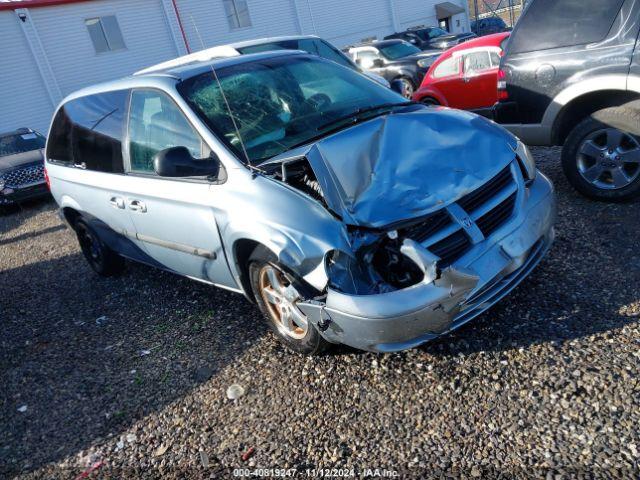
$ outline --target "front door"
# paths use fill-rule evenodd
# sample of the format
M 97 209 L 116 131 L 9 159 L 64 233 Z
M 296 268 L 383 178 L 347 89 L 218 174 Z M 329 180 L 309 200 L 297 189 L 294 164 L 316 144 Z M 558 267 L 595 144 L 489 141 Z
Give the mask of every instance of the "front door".
M 177 146 L 186 146 L 194 158 L 208 158 L 210 151 L 206 145 L 171 98 L 163 92 L 151 89 L 140 89 L 132 91 L 129 111 L 127 184 L 124 188 L 126 207 L 136 228 L 136 238 L 141 242 L 151 258 L 165 268 L 187 276 L 231 287 L 236 287 L 223 251 L 216 221 L 216 211 L 220 211 L 216 201 L 216 190 L 225 187 L 201 178 L 161 178 L 154 173 L 153 162 L 154 155 L 164 149 Z

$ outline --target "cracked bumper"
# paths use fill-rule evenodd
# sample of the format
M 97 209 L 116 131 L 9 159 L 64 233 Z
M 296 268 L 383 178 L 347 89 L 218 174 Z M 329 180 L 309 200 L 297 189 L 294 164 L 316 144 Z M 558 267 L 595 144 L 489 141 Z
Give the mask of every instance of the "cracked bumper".
M 346 295 L 329 289 L 325 305 L 311 302 L 298 305 L 316 326 L 330 320 L 328 327 L 322 334 L 329 342 L 346 344 L 359 349 L 381 352 L 390 352 L 412 348 L 447 333 L 480 315 L 506 295 L 527 277 L 545 255 L 553 242 L 556 206 L 553 186 L 548 179 L 539 173 L 534 183 L 520 196 L 515 215 L 491 236 L 475 246 L 461 258 L 435 282 L 418 284 L 409 288 L 379 295 L 362 296 Z

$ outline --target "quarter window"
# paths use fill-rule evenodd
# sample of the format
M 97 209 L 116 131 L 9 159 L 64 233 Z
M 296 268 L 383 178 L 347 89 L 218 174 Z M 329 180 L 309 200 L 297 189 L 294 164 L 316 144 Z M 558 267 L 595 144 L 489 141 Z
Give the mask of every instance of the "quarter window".
M 497 52 L 491 51 L 490 54 L 492 67 L 496 68 L 499 67 L 500 61 L 500 56 Z
M 206 156 L 203 151 L 203 142 L 175 103 L 163 93 L 153 90 L 137 90 L 132 93 L 131 100 L 129 126 L 129 145 L 130 167 L 133 172 L 154 173 L 153 159 L 157 153 L 168 148 L 179 146 L 185 146 L 194 158 L 202 158 Z
M 226 13 L 229 24 L 232 29 L 249 27 L 252 25 L 246 0 L 223 0 Z
M 100 53 L 124 49 L 125 46 L 121 31 L 116 17 L 112 15 L 108 16 L 86 19 L 85 23 L 94 46 L 96 53 Z
M 442 78 L 450 76 L 459 74 L 459 57 L 451 57 L 440 64 L 435 70 L 433 74 L 433 78 Z
M 47 153 L 47 158 L 60 162 L 78 164 L 89 170 L 112 173 L 123 173 L 122 142 L 124 113 L 128 91 L 114 91 L 79 98 L 71 101 L 61 107 L 56 116 L 50 134 L 49 149 Z

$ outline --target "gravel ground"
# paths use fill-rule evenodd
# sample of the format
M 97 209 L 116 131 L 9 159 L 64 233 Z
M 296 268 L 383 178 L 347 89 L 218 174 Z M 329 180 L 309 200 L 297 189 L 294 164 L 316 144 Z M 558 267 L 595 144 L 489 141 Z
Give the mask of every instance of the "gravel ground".
M 483 316 L 453 334 L 418 349 L 397 354 L 379 355 L 338 348 L 322 358 L 304 358 L 283 350 L 261 322 L 257 309 L 240 296 L 138 265 L 131 265 L 121 279 L 102 279 L 93 274 L 81 256 L 75 238 L 60 223 L 53 203 L 35 203 L 0 218 L 0 477 L 73 478 L 94 465 L 91 477 L 126 477 L 227 478 L 235 468 L 295 468 L 306 475 L 306 469 L 344 468 L 361 477 L 370 469 L 387 469 L 402 478 L 454 477 L 625 478 L 640 476 L 640 326 L 640 269 L 638 204 L 616 205 L 593 203 L 573 193 L 560 172 L 557 149 L 536 149 L 540 168 L 556 182 L 559 198 L 558 239 L 549 256 L 522 286 Z M 226 399 L 227 386 L 238 383 L 247 391 L 236 401 Z

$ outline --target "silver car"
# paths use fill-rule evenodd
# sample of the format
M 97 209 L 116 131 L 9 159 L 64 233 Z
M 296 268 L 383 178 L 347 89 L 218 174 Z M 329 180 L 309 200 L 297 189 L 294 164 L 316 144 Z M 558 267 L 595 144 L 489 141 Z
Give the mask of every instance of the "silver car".
M 527 148 L 501 127 L 470 113 L 415 104 L 354 71 L 327 60 L 301 52 L 269 52 L 176 65 L 85 89 L 66 97 L 54 116 L 47 143 L 46 165 L 52 191 L 63 216 L 77 234 L 81 249 L 92 268 L 102 276 L 121 273 L 125 257 L 240 293 L 257 304 L 278 337 L 294 351 L 316 354 L 331 344 L 342 343 L 369 351 L 388 352 L 414 347 L 458 327 L 483 312 L 517 286 L 543 258 L 554 238 L 555 198 L 552 185 L 537 169 Z

